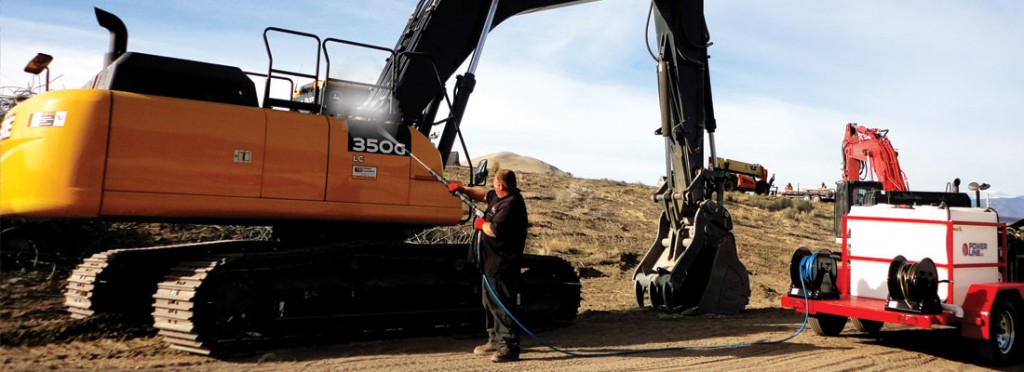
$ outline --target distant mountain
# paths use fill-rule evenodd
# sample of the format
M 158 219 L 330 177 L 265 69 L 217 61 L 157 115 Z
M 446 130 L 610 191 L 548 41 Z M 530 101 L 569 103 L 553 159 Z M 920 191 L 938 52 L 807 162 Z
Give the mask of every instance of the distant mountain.
M 1024 217 L 1024 195 L 1012 198 L 993 198 L 989 200 L 989 206 L 997 211 L 1001 219 L 1005 222 L 1014 222 Z M 985 199 L 982 200 L 982 205 L 985 205 Z

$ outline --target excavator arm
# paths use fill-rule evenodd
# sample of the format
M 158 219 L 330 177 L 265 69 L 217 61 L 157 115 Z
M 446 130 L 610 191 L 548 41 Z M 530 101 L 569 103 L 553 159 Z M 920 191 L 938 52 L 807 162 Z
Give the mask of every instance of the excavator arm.
M 708 64 L 708 48 L 711 44 L 705 20 L 703 0 L 653 0 L 650 4 L 658 52 L 656 58 L 662 124 L 655 132 L 664 139 L 666 173 L 652 199 L 663 208 L 658 235 L 634 275 L 638 302 L 642 307 L 648 294 L 652 305 L 677 311 L 731 313 L 743 310 L 749 299 L 748 274 L 737 256 L 730 215 L 722 205 L 722 190 L 727 171 L 709 165 L 704 151 L 710 149 L 711 165 L 717 164 L 714 144 L 715 120 Z M 476 83 L 475 71 L 488 31 L 513 15 L 582 2 L 562 0 L 529 0 L 478 2 L 452 2 L 440 0 L 422 0 L 415 9 L 395 49 L 395 56 L 386 63 L 366 106 L 385 112 L 426 135 L 437 125 L 444 125 L 437 147 L 443 160 L 446 165 L 469 98 Z M 452 96 L 448 96 L 444 84 L 472 53 L 468 71 L 457 77 Z M 437 115 L 442 103 L 448 104 L 448 117 L 438 120 Z
M 843 181 L 862 181 L 874 176 L 882 185 L 885 191 L 908 191 L 908 186 L 905 175 L 898 162 L 898 153 L 892 146 L 887 136 L 888 130 L 860 126 L 855 123 L 848 123 L 842 145 L 843 163 Z
M 971 202 L 968 196 L 955 190 L 951 192 L 911 191 L 898 161 L 898 154 L 887 137 L 888 129 L 869 128 L 853 123 L 848 123 L 844 132 L 842 144 L 842 163 L 843 179 L 837 184 L 833 232 L 837 240 L 843 238 L 843 217 L 847 215 L 853 206 L 867 206 L 879 204 L 910 205 L 938 205 L 962 207 L 971 207 Z
M 470 95 L 476 85 L 475 70 L 487 33 L 482 32 L 485 28 L 489 31 L 505 20 L 515 15 L 594 0 L 522 0 L 462 1 L 420 0 L 412 14 L 394 49 L 396 57 L 387 61 L 368 103 L 377 111 L 386 111 L 398 116 L 403 123 L 412 126 L 427 136 L 435 125 L 445 125 L 438 146 L 444 164 L 448 164 L 448 158 Z M 458 75 L 452 98 L 447 95 L 444 84 L 475 50 L 475 54 L 466 74 Z M 441 103 L 447 103 L 450 116 L 435 123 Z
M 702 1 L 665 1 L 654 0 L 652 8 L 658 43 L 657 67 L 662 126 L 655 131 L 665 139 L 666 174 L 653 198 L 663 209 L 656 238 L 634 273 L 634 283 L 638 305 L 645 306 L 645 297 L 654 306 L 687 313 L 734 313 L 744 310 L 750 295 L 748 273 L 737 255 L 730 213 L 722 206 L 722 192 L 727 170 L 705 167 L 705 133 L 709 140 L 711 165 L 718 164 L 713 135 L 717 126 L 714 114 L 707 50 L 711 43 L 705 20 Z

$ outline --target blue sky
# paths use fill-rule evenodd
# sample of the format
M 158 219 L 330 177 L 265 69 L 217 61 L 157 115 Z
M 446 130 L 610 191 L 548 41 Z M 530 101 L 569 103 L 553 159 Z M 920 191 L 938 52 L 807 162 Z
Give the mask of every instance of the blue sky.
M 1021 128 L 1024 118 L 1024 2 L 1016 1 L 758 1 L 712 0 L 705 5 L 712 42 L 711 74 L 719 127 L 716 142 L 719 156 L 764 164 L 780 183 L 809 186 L 836 182 L 840 174 L 840 143 L 846 122 L 887 129 L 913 190 L 942 190 L 952 178 L 990 183 L 990 196 L 1024 196 L 1024 139 Z M 490 34 L 477 73 L 478 83 L 462 126 L 472 157 L 505 150 L 540 159 L 578 176 L 654 184 L 664 171 L 662 138 L 652 135 L 659 121 L 654 68 L 643 41 L 648 1 L 606 0 L 514 17 Z M 91 6 L 97 6 L 120 16 L 129 29 L 129 50 L 238 66 L 247 71 L 265 71 L 267 60 L 261 34 L 267 25 L 392 47 L 417 1 L 411 0 L 288 1 L 259 4 L 249 1 L 7 1 L 0 2 L 0 87 L 42 83 L 21 70 L 36 52 L 52 54 L 51 77 L 55 88 L 78 88 L 99 69 L 108 44 L 107 31 L 96 25 Z M 356 72 L 375 77 L 380 59 L 339 58 Z M 311 69 L 314 49 L 294 49 L 296 69 Z M 280 45 L 303 45 L 301 40 L 281 40 Z

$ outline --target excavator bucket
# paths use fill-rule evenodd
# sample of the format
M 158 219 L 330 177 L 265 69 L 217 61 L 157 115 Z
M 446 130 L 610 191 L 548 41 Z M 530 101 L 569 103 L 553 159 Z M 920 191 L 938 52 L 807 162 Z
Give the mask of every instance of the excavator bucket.
M 634 275 L 634 280 L 638 304 L 645 307 L 645 298 L 649 298 L 652 306 L 686 314 L 712 313 L 727 314 L 741 312 L 748 303 L 750 293 L 748 272 L 738 257 L 734 237 L 731 231 L 731 218 L 726 210 L 708 201 L 696 213 L 693 228 L 672 229 L 669 219 L 663 215 L 659 228 L 659 236 L 641 262 Z

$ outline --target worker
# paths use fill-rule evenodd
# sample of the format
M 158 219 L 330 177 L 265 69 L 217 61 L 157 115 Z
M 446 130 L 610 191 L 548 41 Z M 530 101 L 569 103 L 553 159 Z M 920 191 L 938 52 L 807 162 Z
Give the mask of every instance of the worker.
M 785 192 L 788 192 L 793 191 L 793 188 L 791 183 L 787 183 L 787 184 L 784 189 Z
M 822 182 L 821 187 L 822 190 L 827 190 L 827 187 L 825 182 Z
M 486 327 L 488 334 L 488 342 L 475 348 L 473 353 L 478 355 L 491 354 L 491 361 L 499 363 L 519 360 L 520 342 L 517 329 L 512 319 L 492 295 L 492 290 L 500 302 L 510 311 L 514 313 L 517 305 L 517 294 L 522 282 L 520 270 L 527 235 L 528 219 L 525 202 L 517 186 L 516 174 L 511 170 L 504 169 L 496 172 L 493 181 L 493 191 L 480 187 L 464 187 L 456 183 L 449 183 L 449 192 L 461 192 L 474 200 L 488 203 L 484 217 L 474 220 L 474 228 L 480 231 L 480 242 L 478 264 L 487 280 L 482 285 L 483 304 L 486 314 Z

